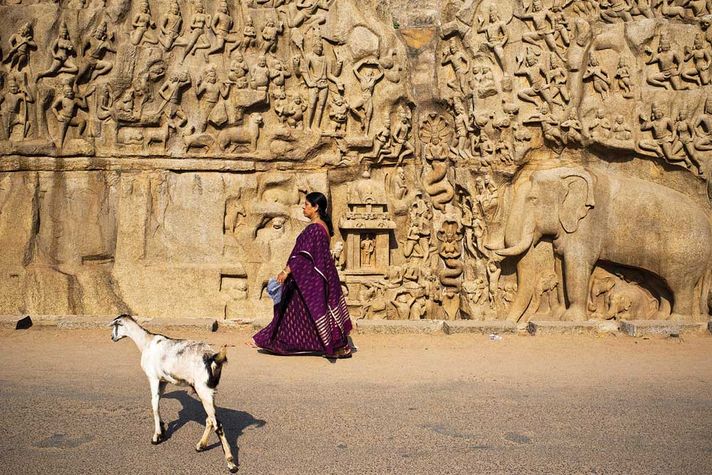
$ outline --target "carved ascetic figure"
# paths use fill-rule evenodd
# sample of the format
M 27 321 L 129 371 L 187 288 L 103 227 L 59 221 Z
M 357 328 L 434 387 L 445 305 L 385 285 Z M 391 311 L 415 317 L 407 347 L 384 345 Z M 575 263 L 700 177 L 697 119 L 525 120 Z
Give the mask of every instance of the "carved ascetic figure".
M 69 35 L 69 31 L 65 23 L 61 23 L 58 37 L 54 40 L 50 48 L 50 51 L 53 59 L 51 64 L 47 70 L 39 74 L 36 79 L 39 80 L 42 78 L 55 76 L 62 73 L 71 74 L 76 74 L 78 69 L 73 60 L 72 57 L 76 56 L 76 51 Z
M 20 28 L 18 32 L 10 36 L 9 40 L 10 48 L 6 56 L 3 61 L 3 64 L 9 64 L 10 69 L 18 71 L 22 71 L 29 63 L 30 53 L 38 48 L 34 40 L 33 35 L 32 24 L 28 22 L 23 24 Z
M 456 43 L 451 43 L 447 49 L 443 52 L 443 57 L 440 64 L 444 66 L 450 64 L 454 72 L 457 82 L 456 87 L 451 85 L 452 88 L 460 92 L 464 93 L 468 92 L 466 86 L 468 84 L 467 77 L 470 70 L 470 66 L 469 61 L 466 56 Z
M 354 111 L 360 111 L 359 115 L 361 122 L 362 129 L 367 135 L 370 130 L 370 124 L 373 113 L 373 96 L 375 87 L 378 82 L 384 76 L 380 63 L 374 59 L 370 58 L 365 58 L 355 64 L 353 68 L 354 75 L 358 78 L 359 83 L 362 92 L 360 100 L 353 105 Z
M 660 185 L 603 171 L 579 168 L 556 168 L 533 172 L 516 190 L 507 220 L 507 229 L 521 229 L 513 239 L 505 237 L 508 247 L 494 251 L 501 256 L 517 256 L 529 254 L 543 237 L 553 237 L 553 252 L 563 260 L 564 284 L 569 305 L 563 316 L 565 320 L 585 321 L 590 277 L 596 264 L 601 261 L 649 271 L 664 281 L 673 295 L 672 311 L 675 318 L 705 318 L 706 312 L 700 292 L 704 279 L 708 278 L 712 263 L 712 229 L 709 218 L 703 209 L 683 194 Z M 518 298 L 531 299 L 535 279 L 534 268 L 526 268 L 532 262 L 521 259 L 517 267 Z M 508 318 L 516 320 L 521 316 L 522 306 L 513 305 Z M 661 294 L 661 309 L 671 304 Z

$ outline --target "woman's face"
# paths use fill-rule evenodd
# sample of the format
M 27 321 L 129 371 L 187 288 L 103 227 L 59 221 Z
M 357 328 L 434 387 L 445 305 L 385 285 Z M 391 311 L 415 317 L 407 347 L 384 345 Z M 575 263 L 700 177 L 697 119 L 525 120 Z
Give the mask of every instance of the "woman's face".
M 318 206 L 315 206 L 311 204 L 308 200 L 305 200 L 303 207 L 303 215 L 308 218 L 311 219 L 318 215 Z

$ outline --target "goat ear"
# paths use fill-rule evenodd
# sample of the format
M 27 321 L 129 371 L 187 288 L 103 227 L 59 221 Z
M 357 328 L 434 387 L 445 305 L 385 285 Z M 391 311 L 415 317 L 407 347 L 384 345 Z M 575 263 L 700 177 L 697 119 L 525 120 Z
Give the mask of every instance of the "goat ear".
M 215 363 L 220 364 L 227 362 L 227 345 L 223 345 L 220 349 L 220 351 L 215 355 L 214 359 Z

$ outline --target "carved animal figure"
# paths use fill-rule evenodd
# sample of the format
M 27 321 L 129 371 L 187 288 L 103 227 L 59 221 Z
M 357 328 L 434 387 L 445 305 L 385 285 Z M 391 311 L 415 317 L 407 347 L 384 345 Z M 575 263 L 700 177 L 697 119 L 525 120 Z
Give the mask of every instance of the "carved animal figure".
M 648 292 L 637 285 L 611 277 L 594 278 L 591 287 L 591 297 L 594 302 L 598 300 L 593 309 L 597 317 L 608 319 L 634 319 L 667 318 L 668 315 L 658 314 L 658 302 Z M 599 300 L 603 296 L 603 303 Z
M 156 143 L 161 144 L 164 151 L 166 150 L 166 146 L 172 130 L 175 130 L 175 126 L 168 120 L 162 127 L 146 127 L 143 132 L 144 142 L 144 148 L 148 148 L 151 144 Z
M 168 383 L 192 387 L 200 399 L 207 414 L 205 432 L 196 446 L 198 452 L 206 449 L 211 429 L 215 431 L 220 440 L 228 467 L 231 472 L 237 472 L 238 468 L 234 461 L 229 444 L 222 425 L 216 417 L 214 398 L 217 386 L 220 380 L 222 365 L 227 362 L 225 345 L 218 353 L 205 343 L 187 340 L 178 340 L 148 332 L 130 316 L 125 314 L 117 317 L 111 322 L 112 334 L 112 341 L 116 342 L 126 337 L 132 339 L 141 353 L 141 366 L 149 380 L 152 396 L 152 406 L 154 418 L 154 434 L 151 440 L 152 445 L 159 444 L 165 440 L 165 426 L 160 417 L 159 408 L 160 397 Z
M 209 149 L 212 145 L 214 143 L 215 139 L 212 134 L 206 133 L 195 133 L 195 128 L 191 125 L 189 133 L 183 132 L 181 136 L 184 146 L 186 152 L 190 151 L 191 148 L 202 148 Z
M 249 144 L 251 153 L 256 150 L 261 127 L 263 126 L 264 122 L 261 114 L 254 114 L 250 116 L 246 125 L 231 127 L 221 130 L 218 135 L 217 140 L 219 147 L 222 151 L 226 151 L 230 146 L 235 145 L 235 147 L 240 144 Z
M 706 319 L 708 310 L 703 297 L 708 294 L 712 256 L 712 226 L 705 210 L 685 195 L 660 185 L 603 171 L 561 167 L 533 172 L 525 179 L 517 183 L 505 231 L 505 243 L 508 247 L 488 246 L 501 256 L 523 256 L 517 265 L 518 294 L 507 318 L 517 321 L 531 300 L 538 269 L 534 259 L 528 258 L 543 237 L 553 238 L 553 251 L 563 259 L 565 292 L 570 304 L 562 317 L 566 320 L 585 320 L 590 278 L 595 264 L 601 261 L 647 270 L 659 276 L 672 293 L 673 318 Z M 662 296 L 661 311 L 671 304 Z

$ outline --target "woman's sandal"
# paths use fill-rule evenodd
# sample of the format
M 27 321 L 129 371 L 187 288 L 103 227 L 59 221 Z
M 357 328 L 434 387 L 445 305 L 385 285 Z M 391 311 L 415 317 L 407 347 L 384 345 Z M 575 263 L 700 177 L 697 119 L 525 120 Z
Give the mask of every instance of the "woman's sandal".
M 325 353 L 324 357 L 330 359 L 342 359 L 351 358 L 353 355 L 350 347 L 346 346 L 335 351 L 335 353 L 329 355 Z

